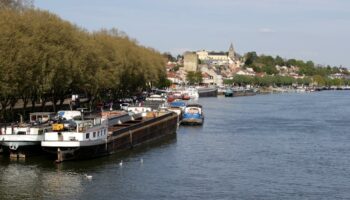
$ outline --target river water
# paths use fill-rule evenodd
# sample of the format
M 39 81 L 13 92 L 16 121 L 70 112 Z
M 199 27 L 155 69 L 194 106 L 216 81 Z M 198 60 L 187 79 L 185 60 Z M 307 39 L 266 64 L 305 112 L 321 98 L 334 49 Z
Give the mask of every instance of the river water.
M 166 140 L 138 148 L 121 154 L 90 160 L 74 162 L 67 162 L 57 165 L 45 157 L 33 157 L 24 161 L 11 161 L 0 156 L 0 199 L 165 199 L 350 199 L 350 110 L 349 91 L 326 91 L 322 92 L 278 94 L 228 98 L 223 97 L 198 99 L 203 106 L 206 116 L 203 127 L 180 127 L 176 138 Z M 85 174 L 92 175 L 92 180 L 85 178 Z M 123 165 L 118 165 L 122 159 Z

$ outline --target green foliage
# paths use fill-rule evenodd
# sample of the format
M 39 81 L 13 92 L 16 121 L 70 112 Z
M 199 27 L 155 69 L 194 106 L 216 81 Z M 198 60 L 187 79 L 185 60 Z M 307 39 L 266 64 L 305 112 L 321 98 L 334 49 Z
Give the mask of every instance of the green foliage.
M 262 55 L 260 56 L 256 59 L 256 62 L 262 64 L 264 66 L 269 66 L 274 67 L 275 65 L 275 61 L 273 57 L 271 56 Z
M 278 74 L 278 70 L 274 67 L 277 65 L 279 65 L 281 66 L 285 64 L 284 60 L 280 57 L 278 56 L 275 58 L 271 57 L 273 56 L 261 55 L 259 56 L 255 53 L 257 52 L 248 52 L 245 56 L 245 66 L 253 68 L 254 71 L 259 73 L 260 72 L 264 72 L 267 74 L 271 75 Z
M 319 75 L 314 75 L 311 79 L 310 77 L 306 77 L 301 79 L 296 79 L 292 77 L 284 76 L 268 76 L 260 77 L 254 76 L 256 77 L 241 75 L 236 75 L 231 79 L 224 79 L 224 84 L 229 85 L 237 85 L 242 86 L 249 85 L 265 87 L 272 86 L 276 86 L 280 87 L 285 86 L 291 86 L 294 84 L 310 86 L 312 84 L 316 84 L 316 86 L 326 86 L 328 87 L 333 86 L 337 86 L 350 85 L 350 80 L 347 79 L 333 78 L 324 77 Z
M 201 72 L 197 71 L 196 72 L 192 71 L 189 71 L 186 76 L 186 78 L 189 84 L 191 85 L 198 84 L 202 82 L 202 76 Z
M 168 88 L 172 85 L 172 81 L 168 79 L 166 79 L 168 78 L 164 76 L 162 77 L 161 77 L 159 82 L 155 85 L 157 88 L 164 89 Z
M 165 60 L 161 54 L 153 49 L 141 46 L 121 32 L 115 29 L 109 30 L 103 30 L 92 33 L 83 30 L 51 13 L 44 11 L 29 9 L 19 11 L 15 9 L 3 9 L 0 14 L 0 99 L 2 117 L 6 116 L 8 106 L 12 109 L 17 100 L 21 99 L 25 102 L 23 106 L 25 108 L 28 102 L 34 102 L 41 100 L 43 108 L 50 100 L 53 104 L 53 110 L 57 110 L 56 106 L 63 103 L 66 96 L 72 93 L 86 93 L 92 105 L 97 100 L 105 98 L 107 90 L 114 97 L 120 97 L 132 95 L 158 84 L 163 85 L 168 85 L 164 79 L 166 77 Z
M 281 66 L 294 67 L 298 67 L 299 69 L 298 71 L 299 75 L 312 76 L 316 75 L 325 76 L 332 74 L 341 72 L 341 68 L 328 66 L 326 67 L 319 67 L 315 65 L 312 61 L 307 61 L 305 62 L 301 60 L 291 59 L 285 60 L 279 56 L 274 57 L 266 55 L 262 55 L 258 56 L 255 52 L 249 52 L 244 55 L 245 61 L 244 69 L 246 67 L 251 67 L 256 72 L 264 72 L 269 75 L 276 75 L 280 72 L 274 67 L 277 65 Z M 348 70 L 343 70 L 343 74 L 349 74 Z
M 176 58 L 172 56 L 170 52 L 166 52 L 162 54 L 166 61 L 168 61 L 175 62 L 176 60 Z
M 315 75 L 313 76 L 313 80 L 317 85 L 318 86 L 325 86 L 326 84 L 326 82 L 325 78 L 320 75 Z
M 251 68 L 257 73 L 263 72 L 262 68 L 254 65 L 252 65 Z
M 245 65 L 248 66 L 252 66 L 256 61 L 258 57 L 256 52 L 250 52 L 246 53 L 244 57 L 245 57 Z
M 0 10 L 3 9 L 9 9 L 20 10 L 29 8 L 33 7 L 33 1 L 31 0 L 1 0 L 0 3 Z
M 184 67 L 183 66 L 177 65 L 175 66 L 174 66 L 172 70 L 176 72 L 177 71 L 178 71 L 180 67 Z
M 267 73 L 265 74 L 271 75 L 278 74 L 278 70 L 276 69 L 274 65 L 266 65 L 262 67 L 261 70 L 261 71 Z
M 274 59 L 274 64 L 281 66 L 284 66 L 285 65 L 285 61 L 283 60 L 284 59 L 279 56 L 276 56 L 275 61 Z
M 235 75 L 232 80 L 233 82 L 234 83 L 238 85 L 245 85 L 252 84 L 254 79 L 254 78 L 250 76 L 240 75 Z

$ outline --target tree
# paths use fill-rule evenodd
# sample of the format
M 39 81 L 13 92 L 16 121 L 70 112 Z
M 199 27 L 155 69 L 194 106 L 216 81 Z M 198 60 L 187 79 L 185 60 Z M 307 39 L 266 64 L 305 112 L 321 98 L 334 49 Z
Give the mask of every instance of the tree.
M 298 65 L 297 64 L 297 63 L 296 59 L 291 59 L 287 60 L 286 65 L 289 67 Z
M 274 68 L 275 64 L 275 61 L 273 57 L 272 56 L 262 55 L 258 57 L 256 61 L 258 63 L 262 64 L 264 66 L 273 66 Z
M 25 112 L 27 104 L 31 100 L 33 108 L 37 99 L 42 101 L 42 109 L 46 108 L 46 102 L 52 101 L 52 111 L 57 110 L 57 106 L 62 106 L 64 99 L 72 93 L 84 93 L 89 97 L 90 107 L 95 102 L 108 96 L 123 97 L 131 95 L 157 84 L 168 83 L 165 79 L 166 73 L 164 57 L 156 50 L 139 45 L 135 40 L 128 38 L 126 34 L 118 31 L 117 29 L 103 30 L 93 33 L 83 30 L 51 13 L 44 11 L 29 9 L 19 11 L 15 9 L 3 9 L 0 13 L 0 110 L 1 118 L 13 118 L 14 114 L 13 107 L 20 98 L 24 102 L 22 111 Z
M 175 62 L 176 60 L 176 58 L 172 56 L 170 52 L 166 52 L 162 54 L 163 56 L 166 60 L 166 61 Z
M 261 72 L 264 72 L 269 75 L 278 74 L 278 71 L 275 66 L 268 65 L 264 65 L 266 66 L 263 66 L 261 70 L 263 71 Z
M 325 86 L 326 85 L 326 81 L 325 78 L 321 77 L 323 76 L 318 75 L 314 75 L 313 77 L 313 81 L 318 85 L 316 86 Z
M 283 60 L 284 59 L 279 56 L 276 56 L 275 59 L 275 64 L 280 66 L 284 66 L 285 65 L 285 61 Z
M 188 82 L 190 85 L 197 84 L 201 83 L 202 81 L 202 76 L 201 72 L 197 71 L 196 72 L 192 71 L 189 71 L 186 76 L 186 78 Z
M 250 66 L 255 62 L 258 57 L 256 52 L 249 52 L 244 56 L 245 58 L 245 65 Z
M 28 8 L 32 8 L 33 6 L 33 0 L 1 0 L 0 3 L 0 10 L 3 9 L 11 9 L 20 10 Z

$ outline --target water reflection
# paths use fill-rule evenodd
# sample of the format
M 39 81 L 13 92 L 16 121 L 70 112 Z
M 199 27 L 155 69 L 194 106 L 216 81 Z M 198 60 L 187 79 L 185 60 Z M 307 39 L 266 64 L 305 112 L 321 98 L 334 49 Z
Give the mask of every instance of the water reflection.
M 83 191 L 83 178 L 81 174 L 73 172 L 66 171 L 62 171 L 59 167 L 55 170 L 48 171 L 43 168 L 33 165 L 22 163 L 16 163 L 12 162 L 6 166 L 2 165 L 0 168 L 0 183 L 1 199 L 36 199 L 47 198 L 51 197 L 59 199 L 65 199 L 69 197 L 73 197 L 79 194 Z
M 176 142 L 176 135 L 156 142 L 152 142 L 135 148 L 131 151 L 126 151 L 116 154 L 100 158 L 89 160 L 84 160 L 77 162 L 64 162 L 60 164 L 55 164 L 52 159 L 45 156 L 37 156 L 19 160 L 12 160 L 0 154 L 0 199 L 81 199 L 87 187 L 99 187 L 106 184 L 105 181 L 107 177 L 102 176 L 98 173 L 102 171 L 108 171 L 118 176 L 123 177 L 123 168 L 118 165 L 121 159 L 124 163 L 123 167 L 126 168 L 133 165 L 141 167 L 151 162 L 147 159 L 141 163 L 143 159 L 143 154 L 157 149 L 161 150 Z M 90 179 L 86 178 L 86 174 L 93 177 Z M 88 196 L 83 198 L 89 198 Z

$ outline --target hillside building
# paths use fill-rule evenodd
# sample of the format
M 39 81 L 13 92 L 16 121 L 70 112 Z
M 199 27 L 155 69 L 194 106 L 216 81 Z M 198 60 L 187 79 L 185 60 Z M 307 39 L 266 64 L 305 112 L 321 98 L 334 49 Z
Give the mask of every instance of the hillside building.
M 222 65 L 226 64 L 230 64 L 234 63 L 239 60 L 237 56 L 233 47 L 233 45 L 231 42 L 228 52 L 215 52 L 211 51 L 211 52 L 204 50 L 197 51 L 196 54 L 198 55 L 198 59 L 204 63 L 209 63 Z

